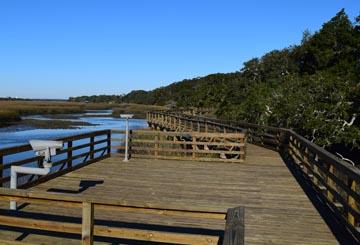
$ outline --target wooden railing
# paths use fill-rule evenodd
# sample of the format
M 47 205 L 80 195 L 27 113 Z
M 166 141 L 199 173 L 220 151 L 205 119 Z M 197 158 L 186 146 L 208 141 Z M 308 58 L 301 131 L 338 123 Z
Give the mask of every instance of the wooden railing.
M 93 244 L 93 236 L 112 238 L 179 244 L 244 244 L 244 207 L 229 208 L 227 212 L 198 209 L 193 207 L 179 209 L 172 207 L 158 207 L 144 203 L 132 203 L 115 200 L 104 201 L 97 198 L 85 198 L 80 195 L 54 193 L 54 192 L 25 189 L 47 180 L 108 157 L 111 155 L 111 142 L 113 141 L 118 144 L 118 148 L 123 149 L 121 145 L 123 138 L 111 139 L 112 134 L 111 130 L 104 130 L 57 139 L 64 142 L 64 149 L 58 150 L 53 163 L 53 171 L 47 176 L 38 178 L 28 175 L 21 175 L 22 180 L 21 189 L 12 189 L 0 187 L 0 201 L 5 202 L 5 208 L 10 200 L 25 204 L 39 204 L 43 206 L 49 206 L 48 211 L 43 211 L 39 214 L 20 210 L 15 212 L 0 208 L 0 225 L 10 227 L 74 234 L 80 234 L 82 244 Z M 140 151 L 142 157 L 149 157 L 154 155 L 158 158 L 171 156 L 178 160 L 174 154 L 179 152 L 179 145 L 181 154 L 185 154 L 182 158 L 186 159 L 203 158 L 207 160 L 211 160 L 210 156 L 224 154 L 231 155 L 234 159 L 221 159 L 225 161 L 242 161 L 244 152 L 244 135 L 240 133 L 225 134 L 219 133 L 209 133 L 205 135 L 198 133 L 180 133 L 145 131 L 131 131 L 130 136 L 130 152 L 135 158 Z M 162 216 L 185 217 L 201 219 L 211 219 L 222 220 L 225 224 L 224 231 L 214 231 L 210 233 L 181 233 L 177 231 L 172 231 L 170 226 L 163 230 L 152 230 L 149 224 L 149 230 L 136 228 L 125 228 L 116 223 L 94 218 L 95 210 L 128 213 L 137 213 Z M 21 145 L 0 150 L 1 168 L 2 172 L 1 183 L 6 187 L 10 178 L 8 174 L 10 168 L 14 165 L 36 166 L 41 164 L 43 159 L 34 155 L 30 145 Z M 77 217 L 61 216 L 55 217 L 52 211 L 58 207 L 82 210 L 82 222 L 77 222 Z M 113 130 L 113 135 L 124 134 L 124 131 Z M 225 147 L 226 151 L 216 148 L 220 146 Z M 191 138 L 190 142 L 185 141 Z
M 293 165 L 298 171 L 313 187 L 318 194 L 333 210 L 333 214 L 340 218 L 347 227 L 360 240 L 359 226 L 360 228 L 360 170 L 356 167 L 344 161 L 289 129 L 257 125 L 249 123 L 209 118 L 166 112 L 149 112 L 148 117 L 150 126 L 154 127 L 180 131 L 184 129 L 188 130 L 189 125 L 203 125 L 196 128 L 190 127 L 197 131 L 201 132 L 210 128 L 219 132 L 225 132 L 241 128 L 247 132 L 247 142 L 252 143 L 278 151 L 282 154 L 283 158 Z
M 162 159 L 185 160 L 208 161 L 241 162 L 245 160 L 245 133 L 226 133 L 192 132 L 177 132 L 161 131 L 139 130 L 131 130 L 129 136 L 129 149 L 130 157 L 135 158 L 147 158 Z M 113 147 L 120 152 L 123 153 L 125 146 L 121 144 Z M 123 138 L 113 138 L 112 142 L 123 143 L 125 139 Z M 122 134 L 125 132 L 113 130 L 113 135 L 118 134 Z
M 57 150 L 56 156 L 53 157 L 53 165 L 51 174 L 41 177 L 31 175 L 19 174 L 19 188 L 25 188 L 65 173 L 110 156 L 111 146 L 111 130 L 103 130 L 62 138 L 56 139 L 64 142 L 64 149 L 60 150 Z M 1 149 L 0 150 L 0 180 L 1 186 L 8 186 L 10 179 L 10 170 L 11 166 L 40 166 L 42 163 L 42 157 L 35 155 L 29 143 L 24 145 Z
M 29 217 L 26 212 L 19 211 L 15 213 L 1 211 L 0 216 L 0 224 L 12 227 L 34 229 L 46 231 L 76 234 L 81 234 L 82 244 L 93 244 L 93 236 L 116 238 L 145 241 L 169 243 L 174 244 L 217 244 L 221 243 L 226 245 L 235 244 L 244 244 L 244 207 L 231 208 L 226 212 L 215 212 L 199 210 L 194 208 L 186 209 L 167 209 L 163 207 L 148 207 L 148 205 L 141 205 L 121 204 L 121 200 L 117 200 L 113 202 L 99 200 L 99 198 L 83 198 L 77 195 L 65 194 L 26 190 L 17 190 L 4 188 L 0 188 L 0 201 L 6 201 L 14 200 L 18 202 L 22 202 L 35 204 L 48 205 L 52 208 L 61 207 L 65 207 L 71 209 L 82 209 L 82 223 L 66 222 L 63 221 L 70 217 L 63 217 L 58 220 L 50 217 L 33 215 L 33 217 Z M 189 217 L 199 219 L 207 219 L 226 220 L 223 238 L 221 234 L 216 235 L 172 232 L 165 229 L 166 231 L 140 229 L 136 228 L 126 228 L 119 226 L 114 226 L 106 223 L 106 220 L 94 220 L 94 210 L 98 211 L 105 210 L 113 212 L 133 213 L 139 213 L 151 215 L 177 217 Z
M 185 114 L 181 114 L 161 112 L 147 112 L 147 120 L 151 128 L 166 129 L 173 131 L 190 132 L 220 133 L 246 133 L 245 129 L 240 127 L 232 126 L 215 119 L 211 119 L 203 117 L 199 117 L 191 116 Z

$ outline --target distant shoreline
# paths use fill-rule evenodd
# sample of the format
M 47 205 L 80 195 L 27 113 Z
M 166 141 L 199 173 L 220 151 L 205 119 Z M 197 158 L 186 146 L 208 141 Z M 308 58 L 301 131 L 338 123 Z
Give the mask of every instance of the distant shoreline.
M 145 119 L 147 111 L 156 110 L 163 110 L 167 107 L 148 105 L 134 104 L 120 103 L 122 104 L 110 103 L 94 103 L 74 102 L 54 100 L 27 100 L 23 99 L 15 100 L 4 100 L 0 99 L 0 127 L 4 127 L 21 124 L 40 127 L 43 128 L 70 128 L 76 126 L 85 126 L 86 122 L 79 125 L 71 124 L 65 120 L 49 120 L 45 121 L 33 119 L 31 120 L 24 120 L 20 117 L 32 115 L 49 115 L 49 117 L 59 118 L 60 115 L 84 114 L 88 111 L 99 111 L 112 110 L 111 117 L 119 118 L 121 113 L 129 113 L 134 114 L 134 118 L 141 119 Z M 84 115 L 84 117 L 95 117 L 101 115 Z

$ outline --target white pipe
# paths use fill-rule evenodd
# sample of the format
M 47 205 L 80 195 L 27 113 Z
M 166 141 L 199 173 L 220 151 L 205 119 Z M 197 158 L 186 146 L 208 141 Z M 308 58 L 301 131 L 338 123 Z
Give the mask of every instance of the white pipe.
M 126 118 L 126 129 L 125 144 L 125 156 L 123 161 L 126 162 L 128 161 L 128 146 L 129 130 L 129 120 L 130 119 Z
M 17 173 L 31 174 L 38 175 L 46 175 L 50 173 L 50 167 L 48 166 L 43 167 L 45 168 L 24 167 L 20 166 L 11 166 L 11 173 L 10 188 L 13 189 L 17 189 Z M 11 210 L 15 210 L 17 209 L 17 205 L 16 201 L 10 201 L 10 208 Z

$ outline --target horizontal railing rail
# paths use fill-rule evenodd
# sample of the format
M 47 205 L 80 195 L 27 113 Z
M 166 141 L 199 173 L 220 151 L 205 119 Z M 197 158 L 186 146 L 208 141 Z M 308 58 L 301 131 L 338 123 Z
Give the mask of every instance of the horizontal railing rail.
M 231 208 L 226 211 L 215 211 L 192 208 L 184 209 L 158 207 L 155 205 L 149 206 L 149 204 L 132 204 L 128 202 L 121 203 L 121 200 L 109 201 L 99 200 L 99 198 L 85 198 L 77 195 L 25 190 L 17 190 L 4 188 L 0 188 L 0 201 L 13 201 L 52 206 L 53 209 L 58 206 L 75 209 L 79 207 L 82 211 L 82 223 L 66 222 L 61 220 L 47 219 L 43 216 L 31 217 L 24 215 L 26 213 L 18 211 L 15 215 L 0 209 L 0 225 L 21 228 L 36 229 L 45 231 L 78 234 L 82 235 L 82 244 L 93 244 L 93 236 L 99 236 L 133 240 L 149 241 L 176 244 L 220 244 L 223 240 L 223 244 L 244 244 L 242 243 L 232 243 L 235 236 L 237 241 L 243 241 L 244 237 L 244 207 Z M 189 233 L 183 233 L 168 231 L 149 230 L 136 228 L 127 228 L 109 225 L 99 225 L 94 218 L 94 211 L 109 210 L 113 212 L 138 213 L 170 217 L 189 217 L 199 219 L 209 219 L 226 220 L 226 225 L 224 231 L 224 240 L 220 234 L 216 235 Z
M 19 188 L 25 188 L 70 171 L 110 156 L 111 150 L 111 130 L 103 130 L 55 139 L 56 140 L 60 140 L 64 142 L 64 148 L 61 150 L 57 150 L 56 156 L 53 156 L 53 165 L 51 173 L 45 176 L 39 177 L 27 174 L 19 174 Z M 31 148 L 30 144 L 23 145 L 0 149 L 0 182 L 2 186 L 8 186 L 10 179 L 10 170 L 11 166 L 32 166 L 41 167 L 43 158 L 35 155 Z
M 184 114 L 180 114 L 170 113 L 172 114 L 161 112 L 149 112 L 147 115 L 147 120 L 150 126 L 156 127 L 161 126 L 175 131 L 204 132 L 208 133 L 213 132 L 219 132 L 228 133 L 235 132 L 246 133 L 246 130 L 244 128 L 232 126 L 215 119 L 211 119 L 203 117 L 199 117 L 189 116 Z
M 177 132 L 161 131 L 139 130 L 131 130 L 129 134 L 129 153 L 131 158 L 147 158 L 162 159 L 185 160 L 210 161 L 239 162 L 243 162 L 245 159 L 245 134 L 241 133 L 217 133 L 195 132 Z M 112 147 L 117 150 L 120 155 L 124 155 L 125 146 L 120 143 L 125 141 L 125 139 L 113 138 L 114 143 L 117 143 Z M 124 131 L 112 130 L 113 135 L 120 134 L 124 134 Z
M 217 123 L 218 128 L 214 128 L 219 131 L 238 130 L 241 128 L 247 132 L 247 142 L 252 143 L 278 151 L 296 167 L 311 184 L 320 197 L 330 205 L 335 215 L 344 221 L 343 222 L 353 233 L 359 240 L 360 236 L 359 230 L 360 224 L 360 169 L 340 159 L 331 153 L 320 147 L 289 129 L 258 125 L 244 122 L 231 121 L 167 112 L 149 112 L 147 116 L 149 121 L 149 124 L 159 128 L 163 127 L 172 130 L 180 130 L 187 125 L 207 124 Z M 209 126 L 199 127 L 200 131 Z M 227 125 L 226 129 L 222 125 Z

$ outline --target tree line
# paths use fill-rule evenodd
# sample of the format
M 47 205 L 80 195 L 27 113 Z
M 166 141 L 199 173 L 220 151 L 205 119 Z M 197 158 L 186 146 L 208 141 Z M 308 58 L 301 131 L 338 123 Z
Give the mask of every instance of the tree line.
M 280 50 L 274 50 L 258 58 L 254 58 L 244 63 L 240 70 L 232 73 L 220 73 L 192 79 L 188 79 L 149 91 L 137 90 L 124 95 L 79 97 L 71 100 L 80 101 L 85 99 L 92 102 L 106 101 L 159 105 L 173 105 L 184 108 L 212 108 L 217 117 L 225 119 L 238 120 L 264 125 L 291 128 L 317 144 L 326 148 L 338 151 L 358 152 L 360 148 L 360 22 L 360 15 L 352 22 L 342 8 L 331 20 L 323 24 L 322 28 L 314 33 L 305 30 L 300 44 L 291 46 Z

